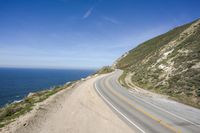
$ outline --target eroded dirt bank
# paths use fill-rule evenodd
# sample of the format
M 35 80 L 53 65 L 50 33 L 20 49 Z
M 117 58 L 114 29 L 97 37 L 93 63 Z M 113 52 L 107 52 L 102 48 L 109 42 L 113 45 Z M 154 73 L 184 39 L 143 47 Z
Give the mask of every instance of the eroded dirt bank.
M 52 96 L 43 102 L 38 104 L 31 112 L 21 117 L 11 124 L 5 128 L 0 132 L 11 133 L 69 133 L 112 133 L 110 132 L 118 133 L 122 133 L 126 132 L 127 133 L 134 131 L 124 123 L 104 102 L 98 95 L 95 91 L 93 84 L 95 80 L 96 80 L 102 76 L 97 76 L 99 77 L 95 77 L 85 80 L 87 81 L 81 81 L 72 88 L 66 89 Z

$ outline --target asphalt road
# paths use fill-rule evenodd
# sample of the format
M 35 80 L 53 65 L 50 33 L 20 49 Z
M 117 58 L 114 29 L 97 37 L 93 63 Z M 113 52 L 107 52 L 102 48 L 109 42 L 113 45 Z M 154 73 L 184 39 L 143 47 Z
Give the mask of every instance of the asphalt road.
M 158 98 L 147 96 L 136 91 L 130 91 L 123 87 L 119 84 L 118 79 L 122 72 L 121 70 L 116 70 L 116 71 L 101 78 L 95 82 L 94 86 L 97 92 L 101 97 L 119 117 L 131 127 L 136 132 L 141 133 L 139 132 L 146 133 L 200 133 L 200 110 L 165 98 Z

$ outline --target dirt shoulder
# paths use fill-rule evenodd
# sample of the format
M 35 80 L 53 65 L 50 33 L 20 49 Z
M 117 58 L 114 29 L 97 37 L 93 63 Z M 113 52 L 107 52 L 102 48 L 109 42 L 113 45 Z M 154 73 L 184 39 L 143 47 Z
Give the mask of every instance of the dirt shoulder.
M 103 76 L 103 75 L 97 77 L 93 77 L 84 81 L 78 82 L 75 86 L 61 91 L 48 98 L 48 99 L 41 103 L 37 104 L 35 108 L 30 112 L 20 117 L 15 121 L 4 128 L 1 132 L 6 133 L 65 133 L 63 132 L 72 133 L 103 133 L 101 132 L 108 133 L 113 132 L 118 133 L 122 133 L 126 132 L 127 133 L 134 131 L 124 123 L 104 102 L 98 95 L 95 90 L 93 85 L 95 81 Z

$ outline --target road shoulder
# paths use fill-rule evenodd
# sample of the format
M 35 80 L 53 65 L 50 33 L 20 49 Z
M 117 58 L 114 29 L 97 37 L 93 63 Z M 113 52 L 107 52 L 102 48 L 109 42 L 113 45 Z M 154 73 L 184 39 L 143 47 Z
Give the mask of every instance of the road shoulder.
M 64 90 L 52 96 L 43 102 L 36 106 L 38 107 L 17 120 L 7 127 L 7 130 L 4 130 L 5 133 L 11 132 L 12 133 L 43 133 L 59 133 L 64 132 L 77 133 L 81 132 L 82 133 L 101 133 L 103 132 L 108 133 L 113 132 L 118 133 L 122 133 L 126 132 L 127 133 L 134 131 L 125 123 L 107 106 L 103 100 L 99 97 L 94 88 L 94 82 L 99 78 L 105 76 L 103 75 L 97 77 L 93 77 L 84 81 L 80 81 L 74 88 L 68 90 Z

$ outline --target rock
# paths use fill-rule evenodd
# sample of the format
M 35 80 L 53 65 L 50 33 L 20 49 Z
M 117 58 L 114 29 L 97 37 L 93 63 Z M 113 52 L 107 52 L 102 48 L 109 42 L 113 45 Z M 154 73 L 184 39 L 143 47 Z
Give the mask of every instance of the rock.
M 35 93 L 30 92 L 27 97 L 30 97 L 34 95 Z

